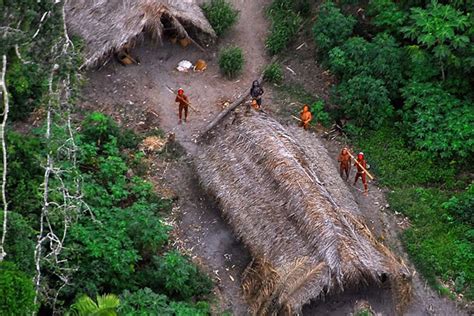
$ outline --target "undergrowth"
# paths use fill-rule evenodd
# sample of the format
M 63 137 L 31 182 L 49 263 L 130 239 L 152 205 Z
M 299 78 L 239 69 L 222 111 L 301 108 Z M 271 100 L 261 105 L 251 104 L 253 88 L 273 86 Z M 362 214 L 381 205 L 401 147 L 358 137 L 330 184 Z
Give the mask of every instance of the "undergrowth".
M 203 4 L 202 8 L 208 20 L 218 36 L 222 36 L 224 34 L 237 22 L 238 16 L 238 11 L 234 9 L 230 3 L 225 0 L 212 0 L 208 2 Z
M 381 183 L 392 190 L 388 195 L 388 201 L 394 211 L 404 214 L 410 219 L 411 226 L 402 233 L 402 241 L 415 265 L 433 288 L 443 295 L 450 295 L 451 291 L 462 294 L 469 300 L 474 299 L 474 272 L 472 268 L 474 264 L 474 230 L 472 224 L 474 193 L 471 185 L 462 193 L 456 193 L 465 188 L 467 179 L 457 176 L 458 170 L 456 165 L 441 161 L 423 152 L 410 149 L 396 127 L 385 127 L 375 132 L 367 132 L 356 138 L 355 143 L 357 148 L 363 149 L 368 162 Z

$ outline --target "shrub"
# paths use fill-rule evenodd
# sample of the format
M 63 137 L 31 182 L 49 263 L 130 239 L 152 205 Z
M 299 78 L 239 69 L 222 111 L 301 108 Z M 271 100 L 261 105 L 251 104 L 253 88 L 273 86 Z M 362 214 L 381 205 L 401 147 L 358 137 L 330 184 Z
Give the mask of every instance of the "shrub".
M 335 4 L 331 1 L 327 1 L 320 6 L 320 10 L 316 22 L 313 27 L 313 33 L 314 39 L 319 50 L 325 58 L 330 49 L 342 44 L 350 37 L 353 32 L 353 28 L 356 22 L 354 18 L 350 16 L 345 16 Z
M 113 138 L 117 139 L 118 144 L 120 148 L 134 148 L 138 147 L 139 139 L 136 134 L 129 130 L 121 130 L 117 124 L 108 116 L 99 112 L 93 112 L 85 118 L 82 124 L 82 128 L 80 137 L 82 142 L 87 143 L 94 143 L 100 147 L 109 141 Z
M 451 214 L 462 222 L 469 225 L 474 226 L 474 184 L 470 184 L 463 193 L 456 196 L 454 196 L 442 205 L 444 209 L 448 210 L 450 214 Z
M 208 20 L 218 36 L 222 35 L 231 28 L 233 24 L 235 24 L 238 18 L 238 11 L 234 9 L 230 3 L 225 0 L 210 0 L 212 1 L 203 4 L 202 8 Z
M 208 303 L 204 302 L 198 302 L 194 304 L 183 302 L 170 301 L 168 297 L 164 295 L 154 293 L 150 288 L 144 288 L 132 293 L 126 290 L 120 297 L 121 303 L 118 309 L 120 315 L 146 316 L 151 315 L 168 315 L 185 316 L 189 315 L 202 316 L 206 316 L 210 314 L 210 307 Z
M 201 273 L 197 267 L 176 251 L 170 251 L 164 255 L 163 261 L 162 259 L 159 273 L 164 279 L 164 288 L 166 289 L 168 296 L 181 299 L 182 300 L 187 300 L 193 297 L 209 293 L 212 286 L 211 280 L 206 276 Z
M 298 30 L 302 22 L 302 19 L 298 13 L 294 8 L 291 1 L 283 0 L 274 0 L 267 13 L 272 23 L 270 35 L 266 38 L 266 46 L 271 55 L 277 54 L 287 47 L 289 43 L 293 38 Z
M 352 119 L 357 126 L 362 127 L 367 127 L 376 129 L 380 127 L 384 122 L 388 118 L 392 115 L 393 110 L 388 96 L 388 92 L 382 81 L 363 74 L 355 77 L 339 85 L 336 90 L 336 98 L 346 114 Z
M 319 122 L 324 126 L 329 127 L 330 123 L 331 125 L 331 120 L 329 114 L 324 109 L 324 103 L 322 100 L 315 102 L 310 106 L 310 110 L 314 117 L 315 118 L 314 122 Z
M 168 299 L 166 295 L 154 293 L 151 289 L 147 288 L 139 290 L 135 292 L 131 292 L 127 290 L 120 295 L 120 299 L 121 303 L 118 308 L 118 312 L 122 315 L 133 315 L 137 316 L 141 315 L 145 316 L 152 315 L 172 315 L 172 310 L 168 304 Z
M 283 70 L 280 64 L 276 63 L 272 63 L 265 68 L 264 73 L 264 79 L 272 83 L 281 83 L 283 79 Z
M 474 151 L 474 112 L 472 111 L 473 105 L 466 102 L 462 102 L 445 91 L 438 85 L 429 83 L 411 83 L 402 90 L 405 101 L 403 117 L 408 136 L 412 139 L 415 146 L 419 149 L 426 150 L 430 153 L 442 158 L 455 159 L 467 159 Z
M 0 261 L 0 310 L 3 315 L 30 315 L 36 311 L 36 309 L 33 303 L 35 295 L 33 283 L 30 277 L 18 270 L 14 264 L 6 261 Z
M 219 54 L 219 65 L 222 72 L 229 78 L 233 78 L 240 73 L 243 69 L 244 62 L 244 58 L 243 53 L 241 48 L 234 46 L 229 46 L 229 47 L 222 49 Z

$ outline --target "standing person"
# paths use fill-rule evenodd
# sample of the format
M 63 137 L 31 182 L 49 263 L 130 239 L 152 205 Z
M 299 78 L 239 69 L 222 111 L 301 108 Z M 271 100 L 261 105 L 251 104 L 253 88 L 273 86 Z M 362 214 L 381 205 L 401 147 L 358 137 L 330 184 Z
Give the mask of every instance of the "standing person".
M 341 178 L 344 178 L 344 172 L 345 174 L 345 180 L 347 181 L 349 177 L 349 174 L 351 165 L 350 160 L 351 158 L 348 151 L 347 147 L 344 147 L 341 151 L 340 155 L 339 153 L 338 161 L 340 165 L 340 174 Z
M 260 84 L 259 84 L 258 80 L 254 80 L 250 92 L 250 94 L 253 100 L 256 100 L 257 103 L 259 107 L 260 107 L 262 103 L 262 99 L 261 96 L 263 95 L 264 91 Z
M 306 103 L 303 107 L 302 111 L 300 113 L 300 121 L 301 119 L 300 126 L 301 126 L 306 130 L 307 130 L 312 119 L 312 114 L 309 109 L 309 107 Z
M 189 103 L 188 99 L 186 95 L 184 95 L 184 91 L 182 88 L 178 89 L 177 95 L 174 101 L 179 103 L 179 110 L 178 115 L 179 119 L 179 123 L 181 123 L 182 117 L 182 112 L 184 109 L 184 122 L 188 121 L 187 120 L 188 112 L 188 107 Z
M 366 173 L 364 169 L 366 169 L 367 165 L 365 160 L 364 155 L 361 151 L 357 157 L 357 162 L 353 163 L 355 164 L 353 165 L 357 167 L 357 172 L 355 177 L 354 184 L 355 185 L 359 178 L 360 177 L 364 186 L 364 195 L 368 195 L 368 187 L 366 177 Z

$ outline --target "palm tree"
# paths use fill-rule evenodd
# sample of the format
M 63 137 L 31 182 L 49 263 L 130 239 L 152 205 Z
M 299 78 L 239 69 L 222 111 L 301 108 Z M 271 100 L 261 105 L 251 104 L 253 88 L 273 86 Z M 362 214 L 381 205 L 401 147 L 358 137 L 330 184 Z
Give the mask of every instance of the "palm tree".
M 71 307 L 71 311 L 66 316 L 117 316 L 116 308 L 120 305 L 120 300 L 116 295 L 112 294 L 105 294 L 107 295 L 97 296 L 97 303 L 87 295 L 80 297 Z

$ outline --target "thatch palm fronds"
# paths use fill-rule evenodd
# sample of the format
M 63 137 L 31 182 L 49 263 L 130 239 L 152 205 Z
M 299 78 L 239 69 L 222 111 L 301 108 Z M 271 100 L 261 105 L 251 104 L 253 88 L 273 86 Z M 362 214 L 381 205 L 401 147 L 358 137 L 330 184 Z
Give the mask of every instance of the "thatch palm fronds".
M 311 148 L 300 145 L 296 138 L 277 122 L 264 114 L 260 113 L 238 119 L 217 136 L 203 141 L 203 147 L 195 162 L 202 184 L 218 201 L 224 214 L 237 234 L 251 251 L 254 260 L 245 273 L 243 279 L 243 288 L 254 314 L 263 315 L 284 312 L 294 313 L 300 311 L 303 305 L 323 294 L 341 291 L 348 287 L 364 284 L 377 284 L 387 278 L 392 281 L 395 294 L 409 294 L 410 271 L 387 248 L 375 240 L 370 231 L 355 214 L 353 205 L 339 205 L 331 193 L 322 182 L 309 157 L 317 155 L 309 152 Z
M 172 29 L 181 38 L 188 38 L 193 37 L 199 41 L 213 40 L 216 36 L 214 31 L 206 19 L 200 7 L 192 0 L 93 0 L 75 0 L 66 2 L 66 21 L 70 31 L 84 39 L 86 46 L 86 57 L 85 66 L 91 66 L 96 65 L 101 61 L 124 47 L 132 45 L 138 40 L 142 40 L 145 33 L 149 34 L 154 40 L 160 41 L 166 29 Z

